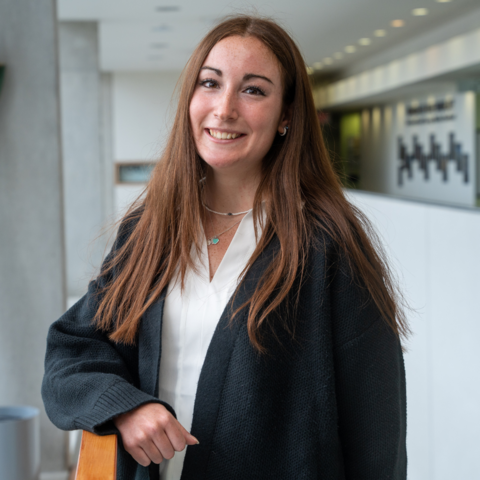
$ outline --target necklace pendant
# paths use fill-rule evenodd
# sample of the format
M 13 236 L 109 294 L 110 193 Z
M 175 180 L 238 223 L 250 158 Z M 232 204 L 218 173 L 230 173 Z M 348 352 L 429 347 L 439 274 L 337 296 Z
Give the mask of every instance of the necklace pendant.
M 207 245 L 215 245 L 219 243 L 219 238 L 216 236 L 213 237 L 207 240 Z

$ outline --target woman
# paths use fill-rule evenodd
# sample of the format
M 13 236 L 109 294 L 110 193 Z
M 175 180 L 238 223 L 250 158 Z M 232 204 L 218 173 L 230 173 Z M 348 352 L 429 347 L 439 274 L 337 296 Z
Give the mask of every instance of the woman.
M 154 172 L 141 205 L 134 205 L 123 221 L 113 249 L 86 296 L 50 327 L 43 392 L 47 414 L 62 429 L 85 429 L 101 434 L 119 433 L 118 479 L 196 479 L 406 479 L 405 385 L 400 336 L 408 332 L 385 264 L 369 236 L 364 218 L 346 200 L 324 147 L 303 59 L 291 37 L 275 23 L 255 17 L 236 16 L 216 26 L 200 43 L 186 67 L 176 118 L 164 153 Z

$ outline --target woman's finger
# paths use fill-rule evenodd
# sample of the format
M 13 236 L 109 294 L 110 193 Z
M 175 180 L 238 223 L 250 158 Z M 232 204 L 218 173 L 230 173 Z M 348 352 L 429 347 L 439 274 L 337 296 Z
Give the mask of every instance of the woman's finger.
M 125 450 L 140 464 L 144 466 L 148 466 L 152 462 L 159 464 L 164 458 L 153 441 L 151 433 L 147 431 L 152 429 L 151 425 L 149 428 L 140 429 L 136 428 L 132 431 L 121 431 L 122 439 Z M 122 430 L 126 427 L 122 426 Z
M 150 464 L 152 460 L 143 449 L 137 446 L 138 447 L 129 448 L 125 447 L 126 450 L 132 457 L 136 462 L 145 467 L 146 467 Z
M 165 432 L 160 432 L 155 436 L 154 441 L 156 447 L 164 458 L 168 460 L 174 457 L 175 452 L 175 448 L 172 444 Z
M 153 440 L 149 440 L 147 443 L 140 446 L 143 451 L 146 455 L 150 461 L 156 464 L 160 464 L 163 460 L 164 458 L 162 454 Z
M 184 434 L 182 425 L 172 416 L 167 423 L 163 425 L 164 427 L 164 433 L 168 439 L 169 442 L 172 446 L 175 451 L 183 451 L 187 443 L 187 439 Z

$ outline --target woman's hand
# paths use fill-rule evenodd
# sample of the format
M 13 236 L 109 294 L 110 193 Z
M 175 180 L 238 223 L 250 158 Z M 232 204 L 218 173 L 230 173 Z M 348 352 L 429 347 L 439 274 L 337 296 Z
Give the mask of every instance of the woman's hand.
M 199 443 L 197 439 L 188 432 L 162 404 L 148 403 L 113 419 L 115 425 L 120 432 L 124 448 L 141 466 L 147 466 L 152 462 L 159 464 L 165 459 L 173 458 L 175 451 L 181 451 L 188 445 L 194 445 Z

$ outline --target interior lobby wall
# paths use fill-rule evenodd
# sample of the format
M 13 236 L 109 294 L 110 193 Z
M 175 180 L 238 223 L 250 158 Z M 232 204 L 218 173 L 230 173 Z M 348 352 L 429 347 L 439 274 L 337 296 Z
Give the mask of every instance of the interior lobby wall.
M 0 62 L 6 65 L 5 76 L 0 98 L 0 359 L 0 405 L 31 405 L 40 409 L 41 467 L 43 471 L 62 470 L 65 453 L 65 434 L 52 425 L 45 415 L 40 392 L 45 351 L 45 341 L 49 325 L 63 313 L 65 305 L 64 249 L 63 234 L 63 200 L 60 137 L 60 113 L 55 4 L 55 0 L 1 0 L 0 5 Z
M 174 96 L 174 90 L 181 72 L 114 72 L 113 77 L 113 132 L 114 144 L 113 153 L 115 161 L 154 160 L 158 158 L 171 127 L 175 112 L 176 104 Z
M 113 157 L 115 162 L 155 162 L 159 159 L 172 125 L 177 104 L 173 93 L 181 72 L 114 72 L 112 78 L 112 121 Z M 125 212 L 131 202 L 142 192 L 144 185 L 117 184 L 114 188 L 114 207 L 117 216 Z
M 475 93 L 471 92 L 458 93 L 453 92 L 443 95 L 414 98 L 386 105 L 364 110 L 362 116 L 361 163 L 360 189 L 412 198 L 450 203 L 465 206 L 474 206 L 476 199 L 476 117 Z

